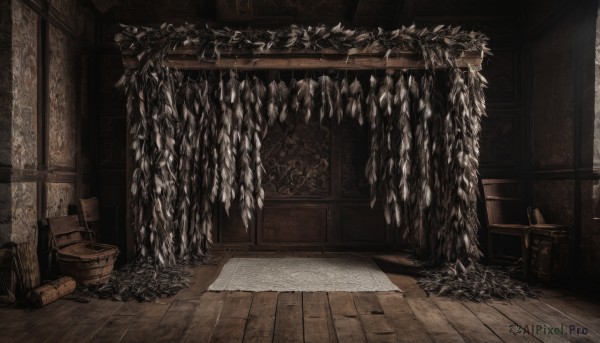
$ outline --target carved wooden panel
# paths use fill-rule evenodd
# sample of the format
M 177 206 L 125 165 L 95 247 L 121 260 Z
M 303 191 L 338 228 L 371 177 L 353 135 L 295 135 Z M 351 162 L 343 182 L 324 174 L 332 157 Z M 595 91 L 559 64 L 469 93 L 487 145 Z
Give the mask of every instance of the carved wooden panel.
M 327 207 L 304 207 L 290 205 L 292 206 L 270 207 L 265 207 L 263 211 L 262 242 L 283 242 L 290 243 L 313 242 L 325 242 L 327 238 L 327 233 L 328 211 Z
M 341 206 L 342 212 L 342 231 L 343 241 L 360 242 L 377 242 L 382 243 L 386 241 L 387 235 L 382 209 L 378 207 L 371 209 L 366 203 L 365 205 L 355 206 Z
M 76 122 L 75 118 L 77 109 L 76 87 L 75 52 L 76 47 L 75 42 L 71 41 L 58 29 L 50 25 L 49 34 L 49 114 L 49 164 L 52 166 L 75 167 L 76 145 Z
M 302 119 L 293 116 L 288 119 L 291 125 L 283 125 L 277 124 L 270 128 L 263 142 L 262 155 L 265 172 L 263 183 L 267 197 L 323 197 L 328 195 L 330 180 L 330 130 L 326 123 L 322 127 L 318 121 L 318 116 L 313 116 L 308 125 L 303 124 Z
M 365 176 L 365 167 L 370 154 L 369 145 L 369 129 L 367 123 L 361 126 L 353 120 L 344 120 L 342 124 L 342 195 L 345 197 L 368 197 L 370 193 L 370 188 L 367 180 Z

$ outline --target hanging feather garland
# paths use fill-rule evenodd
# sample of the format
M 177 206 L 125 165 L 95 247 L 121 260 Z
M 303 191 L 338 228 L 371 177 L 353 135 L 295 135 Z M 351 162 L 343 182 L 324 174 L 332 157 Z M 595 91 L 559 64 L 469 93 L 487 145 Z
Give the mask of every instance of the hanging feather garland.
M 261 136 L 264 138 L 267 132 L 268 124 L 268 119 L 263 109 L 263 103 L 264 105 L 267 90 L 264 84 L 260 78 L 253 76 L 253 88 L 252 88 L 254 104 L 254 112 L 257 114 L 255 118 L 256 122 L 257 128 L 261 133 Z
M 324 75 L 319 78 L 318 84 L 321 90 L 320 115 L 320 123 L 326 115 L 329 118 L 337 117 L 339 124 L 343 116 L 342 96 L 339 85 L 332 79 L 328 75 Z
M 232 138 L 233 112 L 227 103 L 227 90 L 221 72 L 218 87 L 220 107 L 220 125 L 218 138 L 218 142 L 220 149 L 220 161 L 219 165 L 220 169 L 221 193 L 221 201 L 224 205 L 225 210 L 228 215 L 229 209 L 233 200 L 235 199 L 236 195 L 234 184 L 235 184 L 235 156 L 232 144 Z
M 396 89 L 394 103 L 399 112 L 397 117 L 396 128 L 401 136 L 401 143 L 399 147 L 397 171 L 399 175 L 398 185 L 399 189 L 398 195 L 404 204 L 408 204 L 410 193 L 409 183 L 411 166 L 412 132 L 411 128 L 409 91 L 406 82 L 404 70 L 399 76 L 396 85 Z
M 268 90 L 268 103 L 267 107 L 268 121 L 269 125 L 274 125 L 275 121 L 280 115 L 280 109 L 282 106 L 281 97 L 280 99 L 278 83 L 274 79 L 269 83 Z
M 281 104 L 281 107 L 279 113 L 279 121 L 284 123 L 286 119 L 288 114 L 288 107 L 290 91 L 288 87 L 284 81 L 280 81 L 277 86 L 278 88 L 278 92 L 279 100 Z
M 314 111 L 315 104 L 314 103 L 314 99 L 318 83 L 307 75 L 303 80 L 300 80 L 295 83 L 295 88 L 297 92 L 297 100 L 293 104 L 296 108 L 296 112 L 302 112 L 304 115 L 304 120 L 307 125 Z
M 380 126 L 379 109 L 377 98 L 377 80 L 374 75 L 371 75 L 370 80 L 370 87 L 367 99 L 367 106 L 368 110 L 371 134 L 370 143 L 370 154 L 365 171 L 365 175 L 370 186 L 370 205 L 372 209 L 375 205 L 377 193 L 377 186 L 379 170 L 378 164 L 379 156 L 379 143 L 380 138 L 378 134 Z
M 364 121 L 363 110 L 363 91 L 362 86 L 357 77 L 350 85 L 348 89 L 348 98 L 346 108 L 346 112 L 349 117 L 358 121 L 359 125 L 363 125 Z
M 180 100 L 179 111 L 180 116 L 177 127 L 177 134 L 176 138 L 179 143 L 177 145 L 179 158 L 177 182 L 180 186 L 176 204 L 178 224 L 176 227 L 177 246 L 178 244 L 177 254 L 179 258 L 185 257 L 188 253 L 189 244 L 188 237 L 193 237 L 192 231 L 193 223 L 190 212 L 192 200 L 192 190 L 193 162 L 195 145 L 194 142 L 197 135 L 196 119 L 194 113 L 198 113 L 199 104 L 197 98 L 197 91 L 194 84 L 186 80 L 181 88 L 178 98 Z
M 200 233 L 196 235 L 192 249 L 196 252 L 196 256 L 204 256 L 208 251 L 208 246 L 212 241 L 213 211 L 214 203 L 218 200 L 219 182 L 219 155 L 217 143 L 219 135 L 216 109 L 213 88 L 207 78 L 203 78 L 200 83 L 201 121 L 202 144 L 201 161 L 201 166 L 203 174 L 201 181 L 200 193 L 197 198 L 201 203 L 201 211 L 196 221 L 199 225 Z
M 245 112 L 243 123 L 240 151 L 238 159 L 239 176 L 240 180 L 239 185 L 239 208 L 243 224 L 247 228 L 253 216 L 254 206 L 254 177 L 251 158 L 252 150 L 252 142 L 255 134 L 255 130 L 260 130 L 260 127 L 255 127 L 254 116 L 253 114 L 259 100 L 256 96 L 255 92 L 250 88 L 251 81 L 247 79 L 243 81 L 243 90 L 245 107 L 251 109 L 250 112 Z
M 392 136 L 394 132 L 393 113 L 393 96 L 394 82 L 389 71 L 383 79 L 379 88 L 378 102 L 381 112 L 381 119 L 379 127 L 378 125 L 379 136 L 381 140 L 380 147 L 380 159 L 379 164 L 382 169 L 381 178 L 384 190 L 384 214 L 387 224 L 391 224 L 393 220 L 399 227 L 400 223 L 400 207 L 397 196 L 397 187 L 395 182 L 396 166 L 394 155 L 392 148 Z
M 258 101 L 258 105 L 254 106 L 254 111 L 245 113 L 249 116 L 253 114 L 253 119 L 255 127 L 254 131 L 253 140 L 254 149 L 253 150 L 253 167 L 255 179 L 254 180 L 254 196 L 256 205 L 261 209 L 263 206 L 265 194 L 262 185 L 262 177 L 264 169 L 261 158 L 261 140 L 264 136 L 259 134 L 259 126 L 261 118 L 264 116 L 262 107 Z M 259 102 L 261 97 L 264 97 L 264 86 L 261 87 L 262 83 L 256 76 L 254 76 L 255 82 L 255 95 Z M 286 98 L 286 93 L 282 95 Z

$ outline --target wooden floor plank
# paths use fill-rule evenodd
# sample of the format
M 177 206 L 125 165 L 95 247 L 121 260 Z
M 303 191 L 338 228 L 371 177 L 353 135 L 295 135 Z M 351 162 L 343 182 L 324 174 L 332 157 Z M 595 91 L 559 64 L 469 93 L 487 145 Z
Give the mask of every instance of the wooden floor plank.
M 396 333 L 394 329 L 387 319 L 383 314 L 360 314 L 359 317 L 363 327 L 365 331 L 367 342 L 372 343 L 379 343 L 394 342 L 398 341 L 396 335 Z
M 63 342 L 84 342 L 90 340 L 101 328 L 110 317 L 121 308 L 124 303 L 107 300 L 101 300 L 95 299 L 91 301 L 95 306 L 91 308 L 82 309 L 84 314 L 78 313 L 76 319 L 76 324 L 65 332 L 66 333 L 57 340 Z
M 352 295 L 351 293 L 341 292 L 333 292 L 328 294 L 329 301 L 337 338 L 339 342 L 366 342 L 366 337 L 355 306 Z
M 389 273 L 385 273 L 391 281 L 402 291 L 407 298 L 427 298 L 427 293 L 420 288 L 416 281 L 416 278 L 413 276 L 396 273 Z
M 113 315 L 100 329 L 92 338 L 89 342 L 93 343 L 116 342 L 120 342 L 131 324 L 135 318 L 134 316 Z
M 320 292 L 318 293 L 303 293 L 303 310 L 304 332 L 304 338 L 305 342 L 336 342 L 335 331 L 334 332 L 333 321 L 329 308 L 329 301 L 326 293 Z
M 525 342 L 532 343 L 539 342 L 539 340 L 527 333 L 515 337 L 515 334 L 511 333 L 510 328 L 514 323 L 493 307 L 487 304 L 470 302 L 463 302 L 464 306 L 468 308 L 484 325 L 492 331 L 505 342 L 511 342 L 517 339 L 521 342 Z
M 169 297 L 171 298 L 160 299 L 154 302 L 146 302 L 142 303 L 130 302 L 127 307 L 127 313 L 134 313 L 135 318 L 132 323 L 128 328 L 125 334 L 121 340 L 124 343 L 129 343 L 146 342 L 148 334 L 155 330 L 158 325 L 174 301 L 174 297 Z
M 429 335 L 421 323 L 416 317 L 406 302 L 402 293 L 394 292 L 378 292 L 377 296 L 384 312 L 384 315 L 390 325 L 396 332 L 396 338 L 398 342 L 417 343 L 423 342 L 426 343 L 432 341 Z
M 587 306 L 586 308 L 587 302 L 580 300 L 568 300 L 564 298 L 541 298 L 542 301 L 552 307 L 586 326 L 597 333 L 600 333 L 600 313 L 595 313 L 592 308 L 591 312 Z
M 353 293 L 353 299 L 358 315 L 367 314 L 383 314 L 383 310 L 379 302 L 375 293 L 373 292 L 362 292 L 358 293 Z
M 220 254 L 214 256 L 216 264 L 210 264 L 198 266 L 192 270 L 192 276 L 190 280 L 190 286 L 186 288 L 177 294 L 175 298 L 182 300 L 197 300 L 201 298 L 203 294 L 219 275 L 227 258 Z
M 212 336 L 211 335 L 210 342 L 243 342 L 244 332 L 252 300 L 252 293 L 246 292 L 234 292 L 228 294 L 224 302 L 222 312 L 218 320 Z
M 174 300 L 172 304 L 167 311 L 155 329 L 154 328 L 153 342 L 176 342 L 180 341 L 191 321 L 196 308 L 199 303 L 187 300 Z
M 57 325 L 56 324 L 57 318 L 66 317 L 70 312 L 74 311 L 78 308 L 76 303 L 66 300 L 59 300 L 56 306 L 52 306 L 52 310 L 45 308 L 35 310 L 27 311 L 28 315 L 34 319 L 22 321 L 23 326 L 15 336 L 9 337 L 8 342 L 39 342 L 44 340 L 47 336 L 51 335 L 56 336 Z M 0 330 L 1 332 L 5 330 Z
M 184 334 L 182 338 L 182 342 L 209 342 L 216 326 L 217 321 L 222 312 L 224 301 L 227 293 L 219 292 L 206 292 L 201 297 L 195 312 L 192 316 L 191 322 Z
M 247 324 L 245 329 L 244 340 L 245 343 L 264 342 L 269 342 L 273 340 L 273 336 L 275 323 L 275 316 L 277 308 L 278 298 L 278 293 L 274 292 L 262 292 L 260 293 L 254 293 L 250 310 Z
M 566 341 L 587 342 L 600 341 L 600 305 L 573 292 L 545 290 L 540 300 L 513 301 L 513 303 L 490 302 L 490 305 L 431 298 L 419 288 L 414 277 L 391 269 L 386 274 L 405 292 L 349 293 L 285 293 L 280 300 L 277 293 L 206 292 L 207 287 L 217 276 L 225 261 L 234 256 L 247 257 L 247 253 L 218 253 L 220 261 L 217 265 L 193 267 L 192 286 L 173 297 L 160 299 L 152 303 L 124 302 L 110 302 L 94 299 L 88 305 L 66 300 L 60 300 L 41 309 L 0 308 L 0 343 L 73 341 L 110 342 L 257 342 L 270 341 L 339 342 L 425 342 L 479 341 L 560 342 Z M 587 327 L 590 333 L 584 336 L 559 336 L 519 334 L 510 333 L 516 323 L 522 325 L 537 325 L 552 326 L 573 324 Z M 371 258 L 371 254 L 299 252 L 293 256 L 312 257 L 344 257 Z M 289 251 L 274 254 L 252 253 L 256 257 L 279 257 L 290 256 Z M 395 264 L 394 256 L 385 257 L 384 263 Z
M 515 324 L 519 326 L 518 328 L 527 328 L 532 326 L 535 327 L 538 325 L 549 329 L 549 326 L 516 304 L 499 301 L 490 301 L 489 304 L 495 308 L 508 318 Z M 567 340 L 559 336 L 553 335 L 547 335 L 536 331 L 530 333 L 539 340 L 543 342 L 568 342 Z M 519 330 L 517 334 L 521 335 L 523 331 Z M 516 330 L 513 326 L 512 331 Z
M 303 342 L 303 335 L 302 304 L 302 293 L 289 293 L 280 293 L 278 299 L 273 340 L 274 343 L 297 342 Z
M 428 298 L 415 298 L 417 299 L 406 298 L 407 302 L 410 307 L 417 318 L 421 322 L 423 326 L 429 333 L 434 342 L 440 342 L 448 343 L 452 342 L 464 342 L 464 340 L 460 334 L 454 329 L 441 312 Z
M 487 328 L 483 324 L 477 317 L 462 304 L 462 302 L 439 297 L 430 297 L 434 304 L 439 308 L 446 318 L 463 338 L 468 343 L 474 343 L 484 341 L 490 343 L 503 342 L 494 332 Z
M 543 302 L 537 299 L 529 299 L 525 300 L 515 300 L 514 302 L 533 315 L 549 325 L 556 328 L 561 328 L 561 330 L 568 341 L 587 342 L 600 342 L 600 336 L 594 330 L 589 330 L 584 334 L 575 330 L 578 328 L 582 329 L 587 327 L 586 326 Z

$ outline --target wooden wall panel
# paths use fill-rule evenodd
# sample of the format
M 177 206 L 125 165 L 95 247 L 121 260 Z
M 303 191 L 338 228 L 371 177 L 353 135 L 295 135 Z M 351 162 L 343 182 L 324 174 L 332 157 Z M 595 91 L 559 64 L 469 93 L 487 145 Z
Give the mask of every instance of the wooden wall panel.
M 69 207 L 77 206 L 77 197 L 75 184 L 71 183 L 46 183 L 46 211 L 44 217 L 48 218 L 62 216 L 69 214 Z
M 0 238 L 0 242 L 10 241 L 20 243 L 34 240 L 37 236 L 36 232 L 38 215 L 37 210 L 37 188 L 35 182 L 14 182 L 10 184 L 0 184 L 0 193 L 10 194 L 10 203 L 6 204 L 6 197 L 0 195 L 0 212 L 5 208 L 10 210 L 10 218 L 3 219 L 0 214 L 0 226 L 7 225 L 6 219 L 8 219 L 12 227 L 12 230 L 0 230 L 0 232 L 9 233 L 8 237 Z
M 518 57 L 515 49 L 494 49 L 493 54 L 485 60 L 482 73 L 490 82 L 487 89 L 485 90 L 486 100 L 488 104 L 498 103 L 515 105 L 517 101 L 517 69 Z
M 573 18 L 569 20 L 563 20 L 560 26 L 557 26 L 531 44 L 531 56 L 534 61 L 530 66 L 533 77 L 532 83 L 537 86 L 531 88 L 531 104 L 533 147 L 533 153 L 532 160 L 534 169 L 551 169 L 572 168 L 574 163 L 574 119 L 573 114 L 575 97 L 574 88 L 575 76 L 574 72 L 575 64 L 573 49 L 573 42 L 575 38 L 577 21 Z
M 533 206 L 538 207 L 542 209 L 542 213 L 547 222 L 554 223 L 565 224 L 572 228 L 575 223 L 575 214 L 574 210 L 575 196 L 575 180 L 534 180 L 532 189 L 533 193 Z
M 328 211 L 327 207 L 320 207 L 314 206 L 308 207 L 288 205 L 289 206 L 280 206 L 266 207 L 263 209 L 262 242 L 272 242 L 289 243 L 326 242 L 327 237 L 328 219 Z
M 222 205 L 218 211 L 219 215 L 216 219 L 216 224 L 219 229 L 217 233 L 216 241 L 224 243 L 254 243 L 256 219 L 250 222 L 248 228 L 244 227 L 240 212 L 238 209 L 238 202 L 235 202 L 231 207 L 228 215 Z
M 482 119 L 482 127 L 480 147 L 480 165 L 503 166 L 513 166 L 518 165 L 519 161 L 518 149 L 519 135 L 519 128 L 516 116 L 493 116 L 491 115 Z
M 370 193 L 370 187 L 365 176 L 365 168 L 370 154 L 369 135 L 369 127 L 367 124 L 359 125 L 356 121 L 344 120 L 342 123 L 341 154 L 342 162 L 341 168 L 342 178 L 341 182 L 342 186 L 342 196 L 353 198 L 368 198 Z
M 385 243 L 387 240 L 387 232 L 382 209 L 379 207 L 372 209 L 367 204 L 360 206 L 341 206 L 342 233 L 343 241 L 348 242 L 353 242 Z

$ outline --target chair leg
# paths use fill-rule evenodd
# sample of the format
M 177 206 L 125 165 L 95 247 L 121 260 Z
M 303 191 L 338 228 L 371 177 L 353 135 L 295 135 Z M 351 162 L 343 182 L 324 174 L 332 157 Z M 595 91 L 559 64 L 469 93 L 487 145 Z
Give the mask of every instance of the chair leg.
M 529 274 L 529 232 L 524 230 L 522 233 L 522 254 L 523 276 L 526 282 L 528 280 Z

